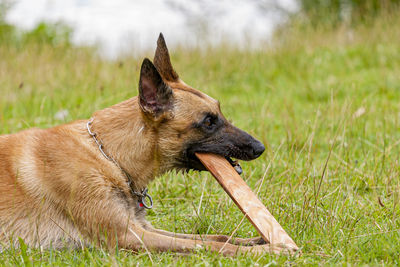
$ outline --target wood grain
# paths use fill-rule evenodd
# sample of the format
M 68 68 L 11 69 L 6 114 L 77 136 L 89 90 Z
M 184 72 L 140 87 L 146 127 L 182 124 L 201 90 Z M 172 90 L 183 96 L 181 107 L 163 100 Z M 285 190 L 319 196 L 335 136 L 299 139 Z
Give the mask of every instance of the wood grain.
M 227 193 L 258 231 L 264 240 L 274 246 L 283 246 L 292 251 L 297 251 L 298 247 L 272 215 L 254 193 L 242 178 L 225 158 L 221 156 L 212 154 L 196 153 L 196 155 L 203 164 L 212 174 Z

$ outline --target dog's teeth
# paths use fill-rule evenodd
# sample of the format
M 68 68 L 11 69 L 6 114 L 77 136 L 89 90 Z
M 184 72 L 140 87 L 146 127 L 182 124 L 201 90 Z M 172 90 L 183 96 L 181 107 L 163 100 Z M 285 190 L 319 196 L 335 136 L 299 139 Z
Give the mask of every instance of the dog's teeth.
M 235 165 L 234 168 L 239 175 L 240 175 L 244 172 L 243 171 L 240 165 L 238 164 L 239 165 Z

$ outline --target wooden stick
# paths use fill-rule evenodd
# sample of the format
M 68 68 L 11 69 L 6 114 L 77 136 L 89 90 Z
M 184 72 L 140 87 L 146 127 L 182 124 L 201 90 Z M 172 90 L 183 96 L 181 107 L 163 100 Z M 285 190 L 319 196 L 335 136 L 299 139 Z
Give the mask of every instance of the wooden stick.
M 265 241 L 271 244 L 271 246 L 283 246 L 292 251 L 297 251 L 298 247 L 263 204 L 252 191 L 246 183 L 226 159 L 221 156 L 212 154 L 196 153 L 196 155 L 203 164 L 211 173 L 235 203 L 257 230 Z

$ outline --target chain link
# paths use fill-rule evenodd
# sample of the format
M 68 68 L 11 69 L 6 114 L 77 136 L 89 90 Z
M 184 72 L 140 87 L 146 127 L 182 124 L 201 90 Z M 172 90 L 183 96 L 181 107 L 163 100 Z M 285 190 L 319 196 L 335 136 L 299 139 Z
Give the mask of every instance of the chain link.
M 148 192 L 148 188 L 144 188 L 141 192 L 134 191 L 132 187 L 132 180 L 130 175 L 117 163 L 115 159 L 105 153 L 103 144 L 98 140 L 96 132 L 92 132 L 90 127 L 92 124 L 94 119 L 92 118 L 88 121 L 87 126 L 87 130 L 89 134 L 94 140 L 100 151 L 104 157 L 108 160 L 113 162 L 121 171 L 126 176 L 128 185 L 132 194 L 137 196 L 138 198 L 139 206 L 147 209 L 151 209 L 153 206 L 153 202 L 152 197 L 146 192 Z M 147 199 L 149 203 L 147 205 L 146 200 Z

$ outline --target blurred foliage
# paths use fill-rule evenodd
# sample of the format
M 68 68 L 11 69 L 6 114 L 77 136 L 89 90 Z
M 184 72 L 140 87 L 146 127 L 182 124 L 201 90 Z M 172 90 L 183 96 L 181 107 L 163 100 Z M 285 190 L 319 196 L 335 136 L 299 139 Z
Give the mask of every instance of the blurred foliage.
M 36 42 L 49 44 L 56 45 L 70 45 L 71 34 L 72 32 L 71 28 L 62 23 L 48 24 L 50 23 L 41 22 L 32 30 L 24 33 L 23 36 L 22 41 L 27 42 Z
M 15 27 L 6 23 L 5 20 L 6 13 L 9 7 L 10 6 L 6 3 L 8 2 L 0 2 L 0 43 L 4 43 L 10 36 L 12 36 L 15 31 Z
M 317 27 L 321 25 L 327 26 L 336 27 L 342 24 L 348 24 L 352 25 L 362 23 L 368 23 L 382 13 L 389 13 L 397 11 L 400 1 L 398 0 L 298 0 L 300 6 L 300 10 L 299 14 L 302 20 L 313 27 Z
M 25 31 L 18 28 L 6 22 L 6 14 L 10 7 L 10 3 L 6 2 L 0 2 L 0 45 L 12 46 L 20 48 L 29 43 L 33 43 L 41 45 L 44 44 L 52 46 L 71 46 L 71 41 L 72 29 L 68 26 L 62 23 L 49 23 L 43 22 L 39 23 L 36 27 L 30 30 Z

